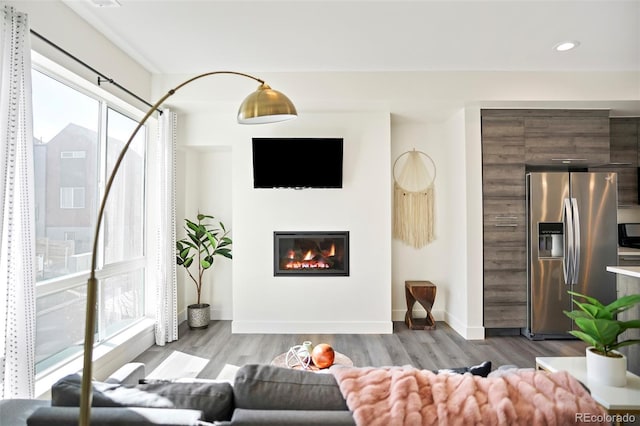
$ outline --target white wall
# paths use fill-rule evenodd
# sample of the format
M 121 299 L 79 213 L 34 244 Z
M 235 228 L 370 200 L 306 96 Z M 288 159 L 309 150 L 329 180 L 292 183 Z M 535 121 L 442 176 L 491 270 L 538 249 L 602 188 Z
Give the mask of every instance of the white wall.
M 75 13 L 60 1 L 6 1 L 2 3 L 12 6 L 18 11 L 28 14 L 31 29 L 80 59 L 84 62 L 134 93 L 144 99 L 148 99 L 151 91 L 150 79 L 152 74 L 114 45 L 105 37 L 88 24 Z M 79 64 L 33 35 L 31 39 L 32 49 L 46 57 L 64 66 L 75 73 L 91 82 L 96 82 L 97 76 L 91 71 Z M 112 84 L 105 83 L 100 86 L 105 90 L 137 107 L 147 109 L 144 105 Z
M 189 147 L 181 146 L 177 152 L 176 213 L 177 222 L 176 227 L 177 239 L 185 237 L 184 219 L 196 220 L 197 213 L 201 213 L 214 216 L 228 228 L 232 228 L 232 154 L 230 146 L 216 147 Z M 211 318 L 229 320 L 233 318 L 232 309 L 231 260 L 218 256 L 214 261 L 214 267 L 204 273 L 201 302 L 211 304 Z M 180 285 L 178 293 L 178 310 L 181 321 L 186 319 L 186 305 L 197 302 L 195 285 L 181 266 L 178 271 Z
M 447 155 L 449 148 L 448 138 L 444 133 L 445 128 L 439 123 L 400 122 L 391 127 L 392 143 L 391 168 L 397 158 L 404 153 L 414 149 L 425 153 L 430 156 L 435 164 L 434 199 L 434 228 L 435 240 L 421 248 L 415 248 L 397 239 L 392 240 L 392 271 L 393 317 L 394 321 L 403 321 L 407 310 L 404 285 L 406 280 L 425 280 L 433 282 L 437 286 L 436 297 L 432 312 L 436 320 L 444 320 L 446 308 L 450 302 L 452 275 L 448 269 L 440 266 L 449 263 L 454 246 L 451 236 L 452 219 L 447 204 L 450 192 L 448 174 L 451 169 Z M 417 303 L 414 307 L 415 315 L 425 315 L 424 311 Z M 430 165 L 426 159 L 427 168 L 431 171 Z M 401 169 L 399 164 L 397 172 Z
M 466 200 L 467 194 L 467 168 L 465 158 L 465 133 L 464 110 L 461 109 L 443 124 L 447 148 L 446 157 L 446 166 L 443 171 L 444 178 L 448 183 L 449 190 L 445 199 L 446 205 L 446 214 L 450 223 L 446 237 L 450 244 L 449 251 L 450 255 L 445 263 L 448 273 L 450 284 L 447 289 L 446 310 L 445 321 L 466 338 L 466 330 L 468 326 L 468 300 L 469 290 L 466 275 L 468 269 L 467 260 L 467 226 L 466 214 L 467 204 Z
M 233 218 L 235 243 L 233 267 L 233 331 L 247 333 L 271 332 L 356 333 L 390 333 L 392 329 L 391 318 L 391 296 L 390 185 L 389 172 L 390 150 L 389 113 L 351 113 L 342 114 L 305 114 L 295 121 L 276 127 L 265 127 L 254 130 L 264 136 L 344 137 L 343 189 L 252 189 L 251 146 L 249 137 L 234 138 Z M 303 277 L 273 277 L 273 231 L 320 231 L 350 231 L 350 275 L 346 277 L 307 276 Z
M 221 217 L 232 228 L 233 251 L 232 271 L 216 268 L 211 275 L 214 286 L 207 295 L 213 303 L 212 317 L 233 319 L 232 331 L 240 333 L 301 333 L 388 333 L 392 332 L 391 313 L 391 234 L 390 117 L 388 112 L 308 113 L 291 122 L 260 126 L 237 126 L 227 114 L 216 118 L 215 112 L 204 106 L 204 113 L 188 114 L 190 126 L 182 126 L 178 135 L 181 152 L 178 192 L 185 207 L 178 210 L 178 217 L 189 211 L 204 210 Z M 251 140 L 252 136 L 261 137 L 344 137 L 344 173 L 342 189 L 253 189 Z M 337 276 L 273 277 L 273 235 L 273 231 L 350 231 L 350 276 Z M 179 309 L 183 310 L 193 299 L 191 286 L 182 273 L 181 280 L 187 291 Z M 186 103 L 175 102 L 183 109 L 194 103 L 191 97 Z M 217 142 L 202 136 L 215 133 Z
M 484 339 L 483 316 L 483 239 L 482 174 L 481 133 L 481 123 L 480 110 L 476 105 L 465 108 L 464 115 L 465 191 L 465 201 L 466 244 L 466 252 L 465 263 L 466 267 L 467 309 L 467 317 L 466 326 L 462 335 L 469 339 Z M 458 140 L 463 141 L 462 136 Z

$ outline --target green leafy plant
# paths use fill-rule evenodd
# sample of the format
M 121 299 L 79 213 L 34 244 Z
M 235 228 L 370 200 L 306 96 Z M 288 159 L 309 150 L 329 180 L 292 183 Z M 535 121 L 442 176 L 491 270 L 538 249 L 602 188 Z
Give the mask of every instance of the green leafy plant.
M 640 302 L 640 294 L 624 296 L 605 306 L 595 298 L 575 292 L 567 291 L 572 295 L 583 299 L 583 301 L 572 300 L 579 309 L 571 311 L 563 311 L 565 315 L 572 319 L 580 330 L 569 331 L 569 333 L 594 347 L 596 352 L 605 356 L 612 356 L 610 352 L 624 346 L 635 344 L 640 344 L 640 339 L 630 339 L 618 342 L 619 335 L 628 329 L 635 329 L 640 328 L 640 319 L 625 321 L 616 320 L 616 315 L 631 308 Z
M 215 217 L 198 213 L 196 222 L 185 218 L 185 223 L 186 237 L 176 242 L 177 256 L 177 264 L 183 266 L 195 284 L 197 293 L 197 304 L 200 304 L 202 285 L 203 281 L 202 278 L 205 270 L 210 269 L 214 264 L 215 256 L 220 255 L 230 259 L 232 258 L 232 254 L 231 249 L 232 241 L 223 223 L 215 220 Z M 191 271 L 190 266 L 195 262 L 197 265 L 197 272 L 195 276 Z

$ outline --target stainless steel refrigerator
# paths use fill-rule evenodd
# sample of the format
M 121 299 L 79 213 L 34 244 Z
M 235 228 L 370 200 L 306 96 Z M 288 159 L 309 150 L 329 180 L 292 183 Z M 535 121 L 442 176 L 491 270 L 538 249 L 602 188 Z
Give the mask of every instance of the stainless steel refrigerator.
M 616 275 L 606 271 L 606 266 L 617 265 L 617 174 L 609 172 L 531 172 L 526 175 L 527 200 L 528 294 L 528 318 L 526 336 L 532 339 L 559 338 L 573 338 L 567 332 L 576 327 L 562 310 L 573 310 L 572 296 L 566 292 L 570 290 L 595 297 L 607 304 L 616 299 Z

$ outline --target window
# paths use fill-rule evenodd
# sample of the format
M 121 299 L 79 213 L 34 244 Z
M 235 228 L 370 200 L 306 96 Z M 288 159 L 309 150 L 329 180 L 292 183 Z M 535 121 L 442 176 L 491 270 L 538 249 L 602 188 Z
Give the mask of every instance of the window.
M 85 207 L 85 187 L 60 187 L 60 209 L 80 209 Z
M 59 157 L 63 159 L 65 158 L 69 159 L 70 158 L 86 158 L 86 151 L 62 151 L 61 153 L 61 157 Z
M 84 333 L 84 317 L 86 297 L 86 282 L 90 268 L 96 219 L 106 180 L 118 156 L 138 122 L 134 116 L 96 90 L 82 89 L 74 81 L 35 66 L 33 70 L 34 148 L 36 215 L 37 296 L 36 305 L 36 372 L 40 373 L 62 360 L 81 353 Z M 146 129 L 142 128 L 130 146 L 111 189 L 102 224 L 97 253 L 98 305 L 95 342 L 100 342 L 121 331 L 144 316 L 145 270 L 144 230 L 145 224 Z

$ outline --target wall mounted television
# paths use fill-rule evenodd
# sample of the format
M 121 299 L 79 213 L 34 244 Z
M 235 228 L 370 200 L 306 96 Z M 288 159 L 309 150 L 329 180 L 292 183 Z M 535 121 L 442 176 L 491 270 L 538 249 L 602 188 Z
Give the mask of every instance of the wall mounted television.
M 342 188 L 343 180 L 343 138 L 252 138 L 253 158 L 253 178 L 254 188 Z

